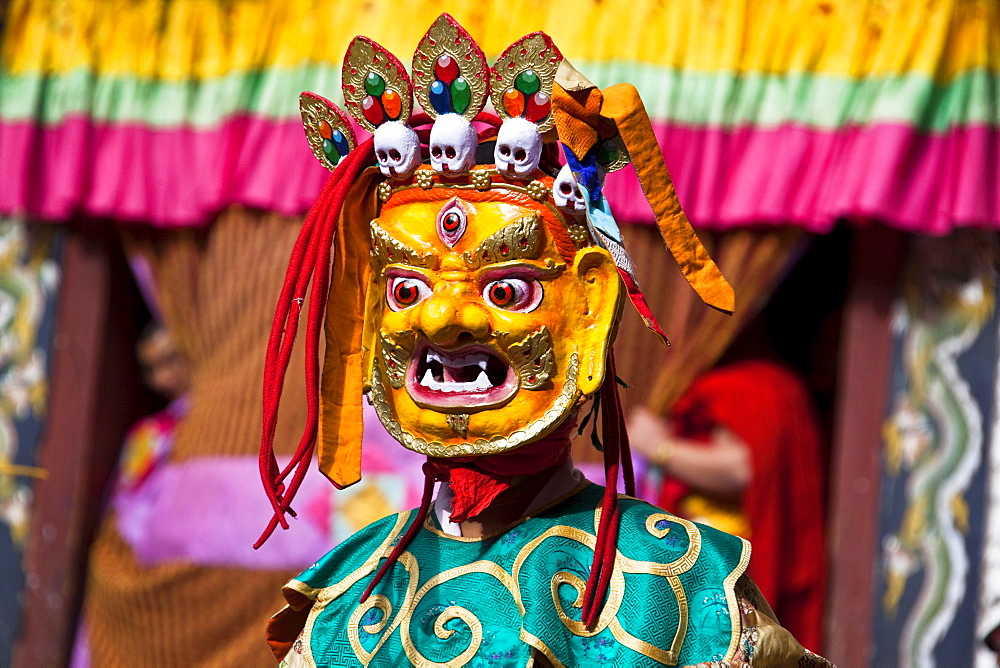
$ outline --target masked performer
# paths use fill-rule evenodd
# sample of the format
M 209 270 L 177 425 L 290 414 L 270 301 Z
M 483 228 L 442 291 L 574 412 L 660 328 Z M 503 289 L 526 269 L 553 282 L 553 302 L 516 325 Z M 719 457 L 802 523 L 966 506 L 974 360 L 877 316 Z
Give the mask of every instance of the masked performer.
M 419 509 L 390 516 L 361 530 L 285 587 L 288 604 L 269 624 L 269 642 L 283 665 L 629 665 L 739 664 L 754 658 L 776 666 L 817 660 L 780 627 L 744 572 L 751 554 L 746 541 L 679 518 L 614 491 L 620 471 L 631 493 L 631 468 L 610 347 L 626 294 L 661 337 L 637 285 L 601 187 L 604 173 L 633 161 L 669 248 L 691 284 L 709 305 L 731 312 L 732 291 L 695 236 L 679 207 L 645 111 L 631 85 L 599 91 L 566 63 L 547 35 L 535 32 L 510 45 L 490 70 L 478 45 L 451 17 L 442 14 L 417 46 L 409 76 L 399 60 L 368 38 L 356 37 L 345 56 L 342 85 L 347 109 L 374 137 L 358 146 L 346 115 L 324 98 L 305 92 L 300 99 L 306 134 L 313 151 L 334 172 L 304 224 L 279 302 L 265 368 L 265 417 L 260 470 L 276 515 L 261 540 L 293 513 L 291 503 L 317 444 L 319 467 L 339 488 L 360 480 L 361 397 L 364 392 L 386 428 L 404 447 L 426 456 L 424 495 Z M 306 344 L 309 421 L 294 461 L 280 470 L 270 450 L 282 380 L 302 305 L 307 309 Z M 608 486 L 591 484 L 574 471 L 569 454 L 577 417 L 599 423 Z M 322 378 L 317 357 L 324 316 L 326 341 Z M 490 97 L 500 117 L 481 112 Z M 414 95 L 425 113 L 413 114 Z M 560 166 L 557 139 L 568 163 Z

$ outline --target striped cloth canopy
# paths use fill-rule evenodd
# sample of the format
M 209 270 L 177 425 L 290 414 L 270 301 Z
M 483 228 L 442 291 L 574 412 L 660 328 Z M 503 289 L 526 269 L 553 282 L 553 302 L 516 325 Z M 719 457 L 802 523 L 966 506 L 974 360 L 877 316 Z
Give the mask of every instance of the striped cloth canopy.
M 493 57 L 520 35 L 539 29 L 550 33 L 567 58 L 599 85 L 634 82 L 644 97 L 684 207 L 696 225 L 718 229 L 755 224 L 792 224 L 824 233 L 840 218 L 874 218 L 906 231 L 943 235 L 958 226 L 1000 227 L 1000 6 L 993 0 L 890 1 L 886 0 L 627 0 L 457 0 L 443 4 L 412 0 L 128 0 L 11 0 L 4 19 L 0 71 L 0 215 L 23 214 L 58 222 L 80 213 L 165 227 L 203 225 L 228 204 L 239 203 L 286 214 L 303 213 L 326 178 L 304 141 L 297 110 L 297 93 L 308 89 L 337 99 L 340 63 L 349 40 L 358 33 L 376 39 L 407 62 L 423 32 L 443 8 L 453 14 Z M 632 222 L 651 218 L 635 177 L 626 169 L 611 178 L 617 216 Z

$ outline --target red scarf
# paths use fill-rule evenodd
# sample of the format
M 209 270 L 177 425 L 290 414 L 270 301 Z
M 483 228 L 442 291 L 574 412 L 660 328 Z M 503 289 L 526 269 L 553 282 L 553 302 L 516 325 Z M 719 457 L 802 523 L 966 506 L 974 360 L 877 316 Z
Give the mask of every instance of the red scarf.
M 437 481 L 448 481 L 454 495 L 452 503 L 451 522 L 460 523 L 483 512 L 499 495 L 511 488 L 514 477 L 535 475 L 545 470 L 559 466 L 569 459 L 572 434 L 576 426 L 576 420 L 571 418 L 566 420 L 548 436 L 512 451 L 490 456 L 443 459 L 429 459 L 424 466 L 425 475 Z

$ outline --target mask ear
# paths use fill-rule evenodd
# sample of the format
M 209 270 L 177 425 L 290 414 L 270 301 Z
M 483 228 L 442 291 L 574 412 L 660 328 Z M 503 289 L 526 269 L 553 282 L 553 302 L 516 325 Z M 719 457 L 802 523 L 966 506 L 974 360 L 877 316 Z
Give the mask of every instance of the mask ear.
M 573 270 L 583 289 L 587 306 L 586 311 L 581 317 L 581 325 L 578 336 L 581 344 L 578 348 L 581 362 L 578 389 L 589 397 L 599 389 L 604 379 L 607 354 L 614 332 L 621 294 L 619 273 L 613 259 L 607 250 L 597 247 L 588 247 L 578 252 L 574 260 Z

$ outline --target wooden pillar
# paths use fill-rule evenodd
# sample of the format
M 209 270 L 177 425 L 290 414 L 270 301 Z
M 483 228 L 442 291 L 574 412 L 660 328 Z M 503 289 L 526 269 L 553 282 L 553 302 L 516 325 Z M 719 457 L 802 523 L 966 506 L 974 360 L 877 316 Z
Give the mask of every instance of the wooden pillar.
M 892 303 L 896 297 L 898 280 L 905 257 L 906 239 L 904 234 L 884 227 L 872 226 L 856 229 L 852 236 L 851 270 L 840 345 L 839 385 L 831 463 L 828 546 L 829 552 L 828 608 L 825 653 L 830 660 L 842 666 L 865 666 L 870 664 L 872 648 L 871 638 L 880 496 L 881 426 L 886 414 L 892 344 L 890 327 Z
M 67 663 L 76 628 L 88 547 L 103 506 L 105 485 L 114 467 L 123 434 L 135 418 L 150 408 L 148 392 L 143 391 L 134 350 L 142 306 L 121 252 L 116 231 L 109 225 L 88 221 L 85 234 L 71 228 L 63 237 L 56 329 L 49 372 L 50 390 L 44 432 L 38 450 L 38 465 L 48 471 L 48 478 L 35 484 L 30 530 L 25 555 L 26 582 L 20 627 L 14 650 L 14 666 L 62 666 Z

